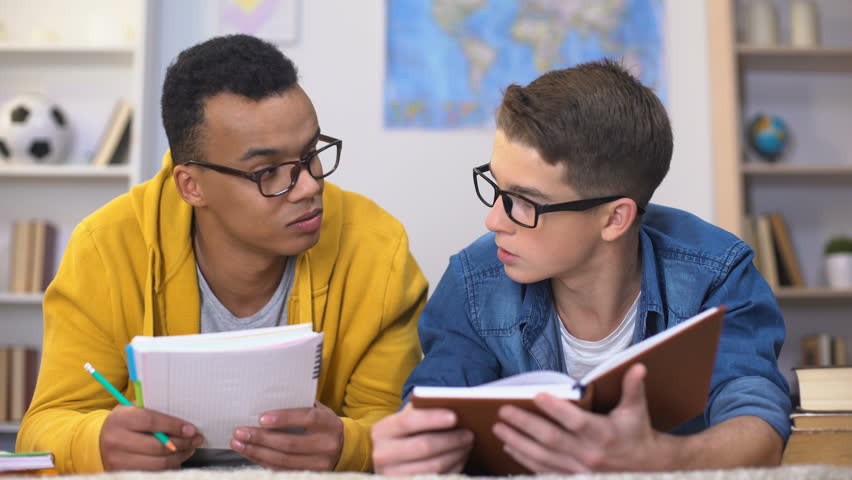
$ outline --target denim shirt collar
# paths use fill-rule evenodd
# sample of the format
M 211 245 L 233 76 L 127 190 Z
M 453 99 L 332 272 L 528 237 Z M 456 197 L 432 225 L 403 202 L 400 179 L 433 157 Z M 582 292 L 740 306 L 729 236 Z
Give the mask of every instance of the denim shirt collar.
M 654 246 L 644 226 L 640 226 L 639 236 L 640 252 L 642 267 L 642 275 L 639 305 L 638 304 L 637 320 L 633 338 L 633 344 L 638 342 L 665 329 L 666 328 L 663 308 L 663 304 Z

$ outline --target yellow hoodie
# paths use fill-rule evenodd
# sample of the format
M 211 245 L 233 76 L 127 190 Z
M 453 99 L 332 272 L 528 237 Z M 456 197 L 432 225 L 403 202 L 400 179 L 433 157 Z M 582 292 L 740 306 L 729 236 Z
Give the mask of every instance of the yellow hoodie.
M 162 170 L 152 179 L 131 189 L 82 221 L 74 230 L 55 278 L 45 293 L 43 355 L 34 399 L 21 425 L 16 446 L 19 451 L 53 451 L 58 471 L 66 473 L 103 471 L 99 441 L 102 424 L 116 402 L 82 367 L 88 361 L 129 398 L 134 398 L 128 379 L 124 347 L 136 335 L 174 335 L 199 333 L 200 306 L 194 253 L 191 240 L 192 208 L 181 199 L 173 182 L 170 154 L 165 154 Z M 324 332 L 323 370 L 319 379 L 317 399 L 340 415 L 344 426 L 344 446 L 335 470 L 371 471 L 370 425 L 399 408 L 401 386 L 421 356 L 415 323 L 426 301 L 427 283 L 408 248 L 407 237 L 401 224 L 370 200 L 326 182 L 323 195 L 324 209 L 319 243 L 299 256 L 288 311 L 288 324 L 312 322 L 314 330 Z

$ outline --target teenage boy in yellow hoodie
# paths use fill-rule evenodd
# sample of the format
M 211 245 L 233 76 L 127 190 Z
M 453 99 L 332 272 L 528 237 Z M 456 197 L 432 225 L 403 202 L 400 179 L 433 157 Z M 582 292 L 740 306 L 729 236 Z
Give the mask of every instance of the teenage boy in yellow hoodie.
M 45 295 L 43 356 L 35 396 L 18 435 L 17 449 L 53 451 L 59 472 L 92 472 L 104 470 L 157 470 L 178 468 L 188 460 L 195 464 L 231 464 L 240 460 L 275 469 L 371 470 L 369 426 L 399 408 L 402 383 L 421 357 L 415 322 L 426 301 L 427 283 L 408 248 L 407 237 L 401 224 L 370 200 L 324 181 L 340 162 L 341 141 L 322 133 L 313 104 L 297 82 L 295 66 L 272 45 L 246 35 L 213 38 L 182 52 L 166 74 L 162 98 L 162 116 L 170 147 L 159 174 L 85 218 L 73 233 L 56 276 Z M 315 408 L 267 411 L 258 423 L 235 429 L 229 452 L 198 449 L 203 439 L 192 424 L 147 409 L 121 406 L 81 368 L 88 361 L 128 397 L 132 396 L 123 347 L 136 335 L 177 335 L 309 322 L 325 335 L 323 361 Z M 150 432 L 165 432 L 178 448 L 171 453 Z M 288 427 L 304 427 L 303 434 L 279 431 Z

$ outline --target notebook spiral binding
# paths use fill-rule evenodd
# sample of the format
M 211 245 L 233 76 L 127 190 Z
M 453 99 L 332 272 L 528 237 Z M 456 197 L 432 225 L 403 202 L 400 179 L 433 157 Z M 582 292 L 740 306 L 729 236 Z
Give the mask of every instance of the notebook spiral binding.
M 322 355 L 323 343 L 321 340 L 316 346 L 314 367 L 313 370 L 313 379 L 317 379 L 320 375 L 322 363 Z

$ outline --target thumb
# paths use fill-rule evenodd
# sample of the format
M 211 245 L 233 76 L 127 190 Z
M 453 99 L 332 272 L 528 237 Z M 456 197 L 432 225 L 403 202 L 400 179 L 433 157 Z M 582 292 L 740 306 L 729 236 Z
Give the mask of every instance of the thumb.
M 640 408 L 646 410 L 647 406 L 644 381 L 646 376 L 647 370 L 643 364 L 636 364 L 629 368 L 622 381 L 622 395 L 617 408 L 620 409 L 633 409 Z

